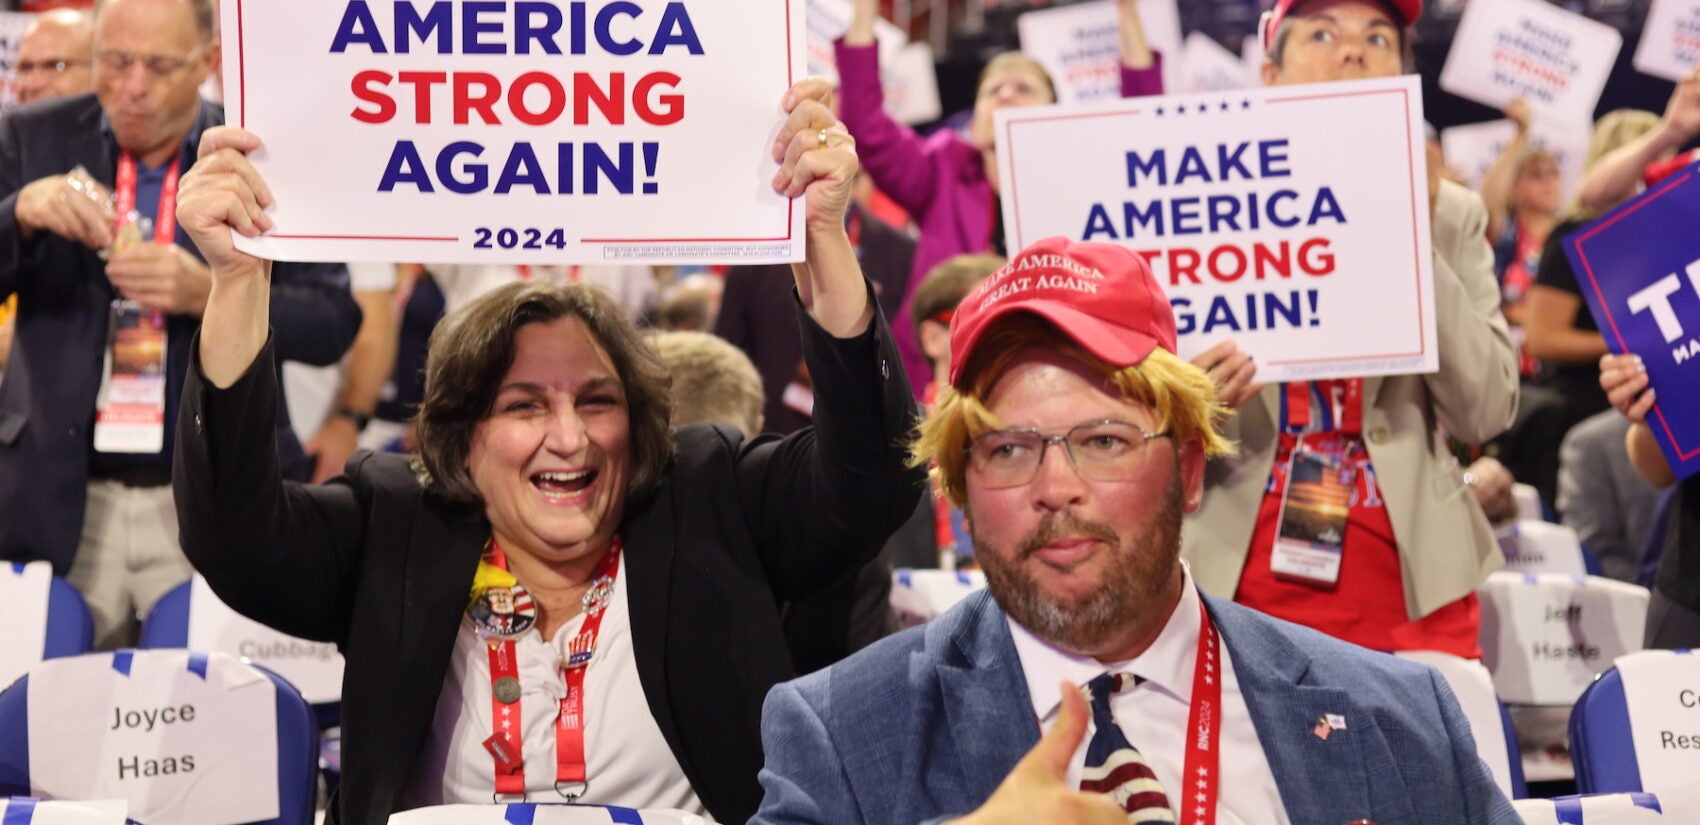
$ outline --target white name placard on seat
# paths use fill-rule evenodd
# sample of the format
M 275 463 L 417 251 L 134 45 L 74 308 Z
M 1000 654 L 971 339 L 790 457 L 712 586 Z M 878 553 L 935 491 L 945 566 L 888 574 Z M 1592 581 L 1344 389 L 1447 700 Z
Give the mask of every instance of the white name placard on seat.
M 1663 793 L 1623 793 L 1588 795 L 1580 797 L 1561 797 L 1554 799 L 1514 799 L 1513 806 L 1526 825 L 1571 825 L 1578 822 L 1587 825 L 1685 825 L 1700 821 L 1700 786 L 1691 786 L 1683 790 Z
M 1493 675 L 1496 692 L 1505 702 L 1541 705 L 1569 705 L 1617 657 L 1641 648 L 1648 597 L 1646 589 L 1598 577 L 1578 577 L 1548 573 L 1526 574 L 1500 572 L 1492 574 L 1479 590 L 1482 610 L 1481 640 L 1485 663 Z
M 126 825 L 129 804 L 123 800 L 71 801 L 47 801 L 25 798 L 6 799 L 0 796 L 0 822 L 11 824 L 15 822 L 24 825 Z
M 388 825 L 514 825 L 519 822 L 528 825 L 713 825 L 712 821 L 698 815 L 676 810 L 637 810 L 588 805 L 517 803 L 501 805 L 449 805 L 425 807 L 393 814 L 388 821 Z
M 1656 792 L 1691 785 L 1700 780 L 1700 654 L 1649 649 L 1621 657 L 1615 663 L 1621 675 L 1643 790 Z
M 345 661 L 333 644 L 303 640 L 280 632 L 238 614 L 223 603 L 210 588 L 203 577 L 197 573 L 191 583 L 188 643 L 188 649 L 218 651 L 242 657 L 278 673 L 298 689 L 309 703 L 339 702 Z
M 1505 571 L 1519 573 L 1555 573 L 1576 576 L 1587 576 L 1586 563 L 1579 537 L 1572 527 L 1543 521 L 1520 519 L 1496 530 L 1500 547 L 1506 559 Z
M 976 591 L 985 587 L 985 574 L 978 570 L 950 571 L 945 570 L 904 568 L 893 571 L 893 585 L 888 599 L 901 627 L 909 627 L 930 621 Z
M 0 691 L 42 660 L 46 637 L 51 565 L 44 561 L 24 563 L 0 562 L 0 626 L 7 628 L 0 636 Z
M 176 825 L 228 825 L 273 819 L 279 814 L 275 685 L 261 673 L 226 655 L 173 650 L 145 650 L 94 654 L 49 660 L 31 671 L 28 699 L 30 782 L 38 796 L 61 799 L 126 799 L 137 822 Z

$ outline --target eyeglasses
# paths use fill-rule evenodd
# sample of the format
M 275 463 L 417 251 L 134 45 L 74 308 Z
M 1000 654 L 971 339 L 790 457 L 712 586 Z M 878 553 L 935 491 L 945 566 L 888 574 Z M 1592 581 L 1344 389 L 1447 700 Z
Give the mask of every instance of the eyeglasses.
M 55 59 L 35 61 L 21 61 L 15 64 L 12 69 L 12 74 L 18 78 L 39 72 L 46 74 L 61 74 L 73 67 L 84 66 L 91 64 L 92 60 L 82 59 Z
M 1016 428 L 987 432 L 974 439 L 966 451 L 970 469 L 988 490 L 1020 486 L 1030 483 L 1037 475 L 1046 447 L 1054 443 L 1062 446 L 1075 469 L 1085 478 L 1098 481 L 1120 481 L 1129 479 L 1136 473 L 1144 444 L 1152 439 L 1166 437 L 1169 433 L 1148 433 L 1136 425 L 1117 420 L 1101 420 L 1078 425 L 1059 435 L 1045 435 L 1035 428 Z
M 121 51 L 103 50 L 96 54 L 96 59 L 102 67 L 116 73 L 126 73 L 133 66 L 139 63 L 145 66 L 150 73 L 159 77 L 166 77 L 176 73 L 195 60 L 202 49 L 198 47 L 186 55 L 140 55 Z

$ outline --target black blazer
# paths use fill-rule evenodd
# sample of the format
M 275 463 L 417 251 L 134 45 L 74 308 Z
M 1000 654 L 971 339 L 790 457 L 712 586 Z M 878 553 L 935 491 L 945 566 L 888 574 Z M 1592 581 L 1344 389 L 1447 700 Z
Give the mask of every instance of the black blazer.
M 61 577 L 69 571 L 81 534 L 91 446 L 90 434 L 106 346 L 109 303 L 118 295 L 105 276 L 105 265 L 91 249 L 56 235 L 42 234 L 25 243 L 19 233 L 15 213 L 18 190 L 39 178 L 67 173 L 80 164 L 107 187 L 112 185 L 119 154 L 97 99 L 91 94 L 36 103 L 13 111 L 0 121 L 0 301 L 15 293 L 20 297 L 15 343 L 0 390 L 0 559 L 47 559 Z M 342 264 L 279 263 L 273 266 L 271 316 L 278 357 L 318 365 L 336 364 L 353 340 L 362 318 L 349 290 L 348 272 Z M 177 391 L 188 365 L 188 344 L 200 321 L 196 317 L 168 315 L 169 391 Z M 204 101 L 179 158 L 184 173 L 196 161 L 200 132 L 223 123 L 223 109 Z M 272 434 L 290 460 L 305 459 L 285 416 Z M 180 227 L 175 243 L 199 255 Z
M 904 468 L 904 443 L 916 420 L 915 406 L 883 319 L 858 339 L 836 340 L 805 318 L 805 354 L 817 378 L 818 412 L 815 429 L 745 442 L 729 427 L 692 426 L 676 430 L 674 467 L 655 493 L 626 503 L 622 532 L 637 666 L 652 714 L 700 799 L 720 823 L 743 823 L 759 806 L 760 710 L 767 689 L 792 675 L 776 604 L 814 589 L 865 562 L 915 507 L 920 472 Z M 376 825 L 393 811 L 425 743 L 480 553 L 490 532 L 482 512 L 456 509 L 422 488 L 402 457 L 359 453 L 348 464 L 346 475 L 320 487 L 280 482 L 269 436 L 275 389 L 272 359 L 263 353 L 245 377 L 224 391 L 204 383 L 196 365 L 185 389 L 173 479 L 184 550 L 218 595 L 239 612 L 294 636 L 336 642 L 347 658 L 342 697 L 344 772 L 331 820 Z

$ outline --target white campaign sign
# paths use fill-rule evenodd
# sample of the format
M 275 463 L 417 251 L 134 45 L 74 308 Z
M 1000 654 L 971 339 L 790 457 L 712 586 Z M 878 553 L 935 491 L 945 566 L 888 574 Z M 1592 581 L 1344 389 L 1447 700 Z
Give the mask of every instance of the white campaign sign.
M 1649 650 L 1620 657 L 1615 663 L 1620 673 L 1628 710 L 1629 722 L 1643 790 L 1657 792 L 1674 789 L 1700 782 L 1700 658 L 1693 653 Z
M 1120 243 L 1144 255 L 1175 308 L 1181 357 L 1190 358 L 1219 341 L 1233 338 L 1259 362 L 1259 380 L 1279 381 L 1347 376 L 1433 372 L 1438 369 L 1419 78 L 1405 77 L 1205 95 L 1137 99 L 1089 106 L 1006 109 L 997 113 L 996 130 L 1007 244 L 1014 251 L 1049 236 Z
M 22 37 L 35 15 L 27 13 L 0 11 L 0 68 L 7 77 L 0 79 L 0 115 L 16 104 L 15 90 L 10 75 L 12 69 L 17 60 L 19 45 Z
M 853 9 L 851 0 L 806 0 L 807 46 L 806 74 L 823 76 L 836 83 L 838 79 L 834 48 L 834 42 L 842 37 L 850 25 Z M 902 29 L 882 18 L 875 21 L 875 38 L 878 45 L 881 66 L 885 66 L 908 41 Z
M 1515 126 L 1510 120 L 1501 119 L 1451 127 L 1441 131 L 1441 142 L 1447 165 L 1457 172 L 1470 189 L 1479 190 L 1488 170 L 1515 135 Z M 1576 190 L 1586 158 L 1591 131 L 1589 127 L 1562 124 L 1549 118 L 1538 118 L 1531 123 L 1530 143 L 1552 154 L 1558 162 L 1567 201 Z
M 283 260 L 428 260 L 445 263 L 758 263 L 802 260 L 803 205 L 772 192 L 770 146 L 782 119 L 781 97 L 802 72 L 805 53 L 803 0 L 762 0 L 733 6 L 662 1 L 515 5 L 460 2 L 333 0 L 227 0 L 223 14 L 227 120 L 259 135 L 266 145 L 252 157 L 275 196 L 274 229 L 261 239 L 236 239 L 245 252 Z
M 125 798 L 136 821 L 180 825 L 228 825 L 272 819 L 278 815 L 276 700 L 274 684 L 259 672 L 222 653 L 205 654 L 205 674 L 193 672 L 188 651 L 152 650 L 94 654 L 49 660 L 31 673 L 28 703 L 30 782 L 37 796 L 68 799 Z
M 1496 0 L 1467 4 L 1438 81 L 1444 90 L 1502 110 L 1516 98 L 1524 98 L 1535 111 L 1573 123 L 1589 123 L 1622 43 L 1618 30 L 1540 0 Z
M 1648 597 L 1646 589 L 1598 577 L 1576 577 L 1559 574 L 1528 574 L 1497 572 L 1491 575 L 1478 591 L 1481 597 L 1484 662 L 1493 675 L 1496 692 L 1507 703 L 1542 705 L 1568 705 L 1620 655 L 1641 649 Z
M 51 576 L 51 564 L 45 560 L 26 563 L 0 562 L 0 621 L 7 630 L 0 634 L 0 691 L 4 689 L 42 660 L 45 649 Z
M 328 703 L 340 700 L 344 661 L 334 644 L 308 641 L 289 636 L 238 614 L 218 599 L 201 575 L 197 574 L 192 578 L 187 646 L 191 650 L 218 651 L 241 657 L 275 672 L 294 685 L 308 703 Z
M 1261 83 L 1261 67 L 1266 58 L 1266 52 L 1261 39 L 1253 34 L 1244 38 L 1242 42 L 1241 59 L 1244 65 L 1247 76 L 1254 83 Z
M 1633 58 L 1633 65 L 1638 71 L 1673 81 L 1679 81 L 1700 64 L 1700 0 L 1652 0 L 1638 47 Z
M 1047 69 L 1056 85 L 1060 104 L 1119 99 L 1120 95 L 1120 43 L 1116 0 L 1097 0 L 1027 13 L 1016 19 L 1021 49 Z M 1149 47 L 1163 54 L 1163 83 L 1165 90 L 1177 90 L 1181 84 L 1182 36 L 1176 0 L 1139 0 L 1137 7 Z
M 1207 93 L 1234 90 L 1254 85 L 1252 81 L 1256 75 L 1247 73 L 1245 65 L 1240 56 L 1234 54 L 1203 32 L 1197 31 L 1188 34 L 1183 45 L 1182 79 L 1180 91 Z
M 915 42 L 904 45 L 888 63 L 882 63 L 881 71 L 886 110 L 894 119 L 907 123 L 925 123 L 939 119 L 943 115 L 937 80 L 933 49 L 926 42 Z

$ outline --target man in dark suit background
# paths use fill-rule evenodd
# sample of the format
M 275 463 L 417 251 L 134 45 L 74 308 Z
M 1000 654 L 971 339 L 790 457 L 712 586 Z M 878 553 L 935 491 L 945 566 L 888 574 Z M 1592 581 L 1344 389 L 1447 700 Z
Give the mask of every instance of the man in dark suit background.
M 210 286 L 208 270 L 174 220 L 176 177 L 194 163 L 201 131 L 224 122 L 222 109 L 199 100 L 198 88 L 220 59 L 214 0 L 103 0 L 95 6 L 95 92 L 22 107 L 0 121 L 0 299 L 19 295 L 16 340 L 0 392 L 0 559 L 47 559 L 83 593 L 94 613 L 97 645 L 109 649 L 132 641 L 136 614 L 191 573 L 179 549 L 170 483 L 173 420 L 191 341 Z M 349 292 L 346 268 L 339 264 L 294 265 L 275 268 L 271 319 L 279 357 L 319 364 L 336 363 L 357 332 L 360 314 Z M 97 413 L 107 380 L 113 319 L 162 331 L 139 348 L 166 377 L 158 434 L 145 423 L 124 430 L 137 441 L 115 448 Z M 299 475 L 308 467 L 280 406 L 278 435 L 285 472 Z M 115 213 L 113 192 L 145 219 L 131 222 Z

